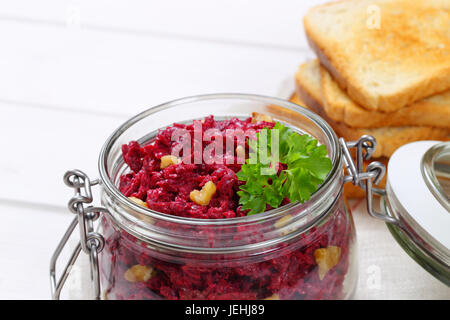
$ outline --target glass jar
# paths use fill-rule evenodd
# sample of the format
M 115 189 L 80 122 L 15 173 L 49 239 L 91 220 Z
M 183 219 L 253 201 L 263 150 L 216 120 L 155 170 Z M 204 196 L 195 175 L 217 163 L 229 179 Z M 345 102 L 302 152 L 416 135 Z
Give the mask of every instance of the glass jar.
M 448 230 L 450 223 L 450 142 L 428 141 L 420 141 L 400 147 L 392 157 L 389 163 L 389 172 L 386 187 L 386 192 L 381 198 L 381 210 L 395 219 L 395 223 L 387 224 L 390 232 L 403 249 L 421 266 L 436 278 L 450 287 L 450 237 Z
M 90 255 L 95 292 L 98 297 L 101 289 L 103 298 L 112 299 L 349 299 L 353 294 L 357 279 L 356 241 L 353 220 L 343 201 L 343 184 L 349 181 L 362 185 L 362 181 L 376 181 L 384 172 L 378 163 L 372 163 L 364 177 L 360 177 L 363 156 L 369 157 L 375 147 L 374 139 L 366 136 L 356 142 L 346 143 L 338 138 L 329 125 L 317 115 L 288 101 L 255 95 L 233 94 L 215 94 L 180 99 L 151 108 L 132 118 L 117 129 L 109 138 L 101 151 L 99 162 L 100 179 L 92 182 L 80 171 L 67 172 L 65 182 L 78 192 L 68 206 L 78 215 L 59 247 L 64 245 L 77 223 L 81 226 L 81 242 L 74 257 L 82 250 Z M 233 117 L 248 118 L 254 112 L 263 113 L 301 133 L 307 133 L 327 147 L 333 167 L 324 182 L 305 204 L 293 203 L 259 214 L 237 218 L 204 220 L 174 216 L 156 212 L 138 205 L 121 194 L 118 188 L 120 176 L 128 170 L 121 153 L 121 146 L 134 139 L 141 145 L 151 143 L 158 130 L 178 122 L 185 123 L 211 115 L 220 120 Z M 84 207 L 92 200 L 90 185 L 100 184 L 102 207 Z M 57 283 L 52 269 L 54 297 L 58 297 L 65 280 L 64 276 Z M 349 148 L 356 147 L 357 165 L 352 163 Z M 100 232 L 95 232 L 92 222 L 100 217 Z M 344 176 L 344 163 L 350 175 Z M 60 253 L 55 252 L 54 262 Z M 373 214 L 370 198 L 368 204 Z

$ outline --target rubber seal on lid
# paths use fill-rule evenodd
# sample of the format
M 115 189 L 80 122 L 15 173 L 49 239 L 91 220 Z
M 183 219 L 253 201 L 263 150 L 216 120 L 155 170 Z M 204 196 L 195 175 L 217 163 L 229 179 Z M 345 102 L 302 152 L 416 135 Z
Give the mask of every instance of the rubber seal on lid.
M 428 187 L 435 197 L 450 214 L 450 142 L 436 144 L 425 153 L 422 159 L 421 168 L 423 177 Z

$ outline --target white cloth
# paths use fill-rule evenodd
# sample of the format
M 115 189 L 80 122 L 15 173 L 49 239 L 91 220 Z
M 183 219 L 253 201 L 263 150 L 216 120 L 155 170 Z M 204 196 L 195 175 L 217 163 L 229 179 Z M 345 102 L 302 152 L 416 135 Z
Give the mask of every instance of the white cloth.
M 403 250 L 390 233 L 385 223 L 377 220 L 369 216 L 365 208 L 365 202 L 360 202 L 358 205 L 353 202 L 349 205 L 358 207 L 353 212 L 357 232 L 359 267 L 359 279 L 354 299 L 450 299 L 450 288 L 435 278 L 419 265 Z

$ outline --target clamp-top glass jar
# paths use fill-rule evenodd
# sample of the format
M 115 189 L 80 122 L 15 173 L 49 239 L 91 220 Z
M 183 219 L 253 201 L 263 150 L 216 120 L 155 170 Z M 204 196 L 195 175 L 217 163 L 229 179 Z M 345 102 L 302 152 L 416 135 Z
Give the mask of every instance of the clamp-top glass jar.
M 261 96 L 237 94 L 217 94 L 185 98 L 151 108 L 132 118 L 117 129 L 106 142 L 101 152 L 99 162 L 100 179 L 92 181 L 80 171 L 69 171 L 65 177 L 66 184 L 74 188 L 76 194 L 69 203 L 69 208 L 77 215 L 52 258 L 51 271 L 53 297 L 58 298 L 69 271 L 81 250 L 90 255 L 93 284 L 97 298 L 118 299 L 345 299 L 352 296 L 357 281 L 357 260 L 355 256 L 355 231 L 351 215 L 344 204 L 342 192 L 344 183 L 350 181 L 356 184 L 366 182 L 369 212 L 384 219 L 390 219 L 372 210 L 372 179 L 376 183 L 384 173 L 384 167 L 379 163 L 372 163 L 366 172 L 362 173 L 362 158 L 369 158 L 375 147 L 375 139 L 365 136 L 356 142 L 346 143 L 338 138 L 328 124 L 317 115 L 288 101 Z M 332 168 L 324 182 L 305 204 L 293 203 L 260 214 L 236 218 L 207 220 L 174 216 L 154 211 L 139 205 L 124 196 L 118 189 L 120 177 L 128 168 L 121 154 L 122 145 L 136 139 L 142 146 L 151 143 L 160 129 L 176 123 L 201 119 L 212 114 L 216 119 L 247 118 L 254 112 L 262 113 L 302 133 L 307 133 L 327 147 Z M 60 280 L 56 279 L 55 266 L 60 252 L 77 225 L 80 226 L 81 240 Z M 98 183 L 102 190 L 102 207 L 84 206 L 92 201 L 90 186 Z M 356 147 L 357 165 L 353 164 L 349 150 Z M 100 230 L 96 233 L 93 221 L 100 217 Z M 345 177 L 343 163 L 350 174 Z

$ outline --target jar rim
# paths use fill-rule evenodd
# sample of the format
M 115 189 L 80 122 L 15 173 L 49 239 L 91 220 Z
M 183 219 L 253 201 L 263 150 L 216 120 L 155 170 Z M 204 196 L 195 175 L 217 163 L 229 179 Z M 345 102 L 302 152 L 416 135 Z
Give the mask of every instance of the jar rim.
M 328 194 L 321 192 L 330 188 L 341 168 L 342 162 L 342 153 L 339 141 L 337 135 L 328 123 L 318 115 L 305 108 L 286 100 L 262 95 L 238 93 L 217 93 L 215 94 L 206 94 L 190 96 L 174 100 L 151 107 L 129 119 L 117 128 L 107 139 L 102 148 L 99 156 L 98 165 L 102 187 L 117 200 L 120 204 L 130 208 L 134 211 L 144 215 L 164 221 L 174 223 L 202 226 L 226 225 L 242 223 L 250 223 L 257 222 L 283 214 L 287 210 L 299 208 L 318 201 Z M 269 105 L 278 105 L 300 114 L 315 124 L 324 133 L 330 144 L 333 150 L 328 150 L 332 155 L 332 168 L 328 174 L 324 181 L 306 203 L 292 203 L 254 215 L 224 219 L 203 219 L 183 217 L 171 215 L 152 210 L 138 205 L 122 194 L 110 178 L 107 169 L 107 160 L 109 152 L 117 139 L 128 129 L 141 120 L 160 111 L 183 104 L 217 99 L 237 99 L 253 101 L 265 103 Z

